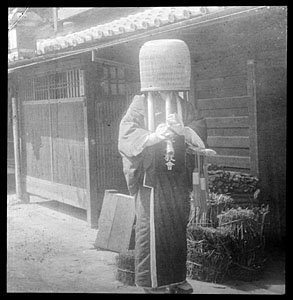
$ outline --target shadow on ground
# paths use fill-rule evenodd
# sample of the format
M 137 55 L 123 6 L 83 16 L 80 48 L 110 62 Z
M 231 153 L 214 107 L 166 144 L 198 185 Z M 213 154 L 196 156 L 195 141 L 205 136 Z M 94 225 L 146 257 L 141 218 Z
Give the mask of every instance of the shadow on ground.
M 37 204 L 42 206 L 65 214 L 78 219 L 86 221 L 87 219 L 86 210 L 75 207 L 55 200 L 48 200 L 46 201 L 34 202 L 34 204 Z
M 10 195 L 15 194 L 16 190 L 15 189 L 15 175 L 13 174 L 7 174 L 7 195 Z
M 263 273 L 260 275 L 258 279 L 249 281 L 233 281 L 225 282 L 224 284 L 232 288 L 236 288 L 237 290 L 241 290 L 247 292 L 253 291 L 257 289 L 264 289 L 279 290 L 281 286 L 284 286 L 285 282 L 285 251 L 281 247 L 279 248 L 267 249 L 267 260 L 264 269 Z
M 55 200 L 46 199 L 39 196 L 35 198 L 38 200 L 35 200 L 31 201 L 31 203 L 40 205 L 47 208 L 57 211 L 78 219 L 86 221 L 87 219 L 86 210 L 75 207 Z M 12 195 L 16 193 L 15 182 L 15 175 L 13 174 L 7 174 L 7 195 Z

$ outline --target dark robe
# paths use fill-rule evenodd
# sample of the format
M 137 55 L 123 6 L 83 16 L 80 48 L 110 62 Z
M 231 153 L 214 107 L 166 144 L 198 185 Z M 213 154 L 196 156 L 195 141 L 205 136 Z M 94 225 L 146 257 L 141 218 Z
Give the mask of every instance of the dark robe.
M 150 147 L 144 147 L 145 138 L 150 133 L 147 129 L 147 98 L 143 96 L 135 96 L 128 110 L 120 123 L 119 140 L 118 147 L 123 159 L 123 169 L 130 194 L 136 198 L 136 214 L 135 273 L 136 285 L 143 287 L 159 287 L 184 282 L 186 278 L 186 228 L 190 211 L 189 193 L 192 187 L 191 176 L 193 168 L 192 156 L 186 155 L 186 147 L 184 136 L 176 136 L 173 143 L 175 151 L 175 164 L 171 171 L 166 168 L 164 156 L 166 151 L 166 142 L 163 141 Z M 206 138 L 206 130 L 205 121 L 201 119 L 191 104 L 180 98 L 184 126 L 192 128 L 205 142 Z M 165 122 L 165 103 L 158 95 L 155 99 L 155 126 Z M 172 107 L 173 112 L 177 112 L 176 101 L 173 100 Z

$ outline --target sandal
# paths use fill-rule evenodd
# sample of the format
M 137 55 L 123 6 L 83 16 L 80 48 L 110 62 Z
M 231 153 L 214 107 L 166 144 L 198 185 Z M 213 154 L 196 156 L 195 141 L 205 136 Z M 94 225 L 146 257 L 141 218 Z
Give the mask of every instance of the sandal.
M 191 285 L 186 281 L 185 282 L 174 286 L 169 287 L 169 290 L 171 294 L 191 294 L 193 293 L 193 289 Z

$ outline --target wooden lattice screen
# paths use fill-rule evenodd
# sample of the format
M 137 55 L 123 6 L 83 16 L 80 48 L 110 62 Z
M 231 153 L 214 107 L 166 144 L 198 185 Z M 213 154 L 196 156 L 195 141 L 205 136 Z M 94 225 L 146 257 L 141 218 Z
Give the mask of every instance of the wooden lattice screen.
M 118 138 L 119 126 L 122 116 L 126 112 L 128 104 L 127 101 L 128 90 L 127 89 L 125 71 L 123 67 L 109 64 L 103 64 L 102 68 L 103 72 L 100 83 L 102 90 L 102 94 L 95 104 L 96 108 L 95 112 L 96 118 L 96 143 L 97 155 L 98 185 L 99 189 L 115 189 L 127 192 L 126 182 L 124 176 L 121 156 L 118 151 Z
M 20 96 L 23 107 L 22 112 L 22 148 L 23 146 L 22 172 L 26 177 L 28 191 L 34 193 L 52 197 L 58 200 L 81 207 L 86 208 L 86 202 L 85 194 L 86 184 L 85 149 L 84 114 L 84 86 L 83 81 L 84 71 L 78 68 L 62 71 L 60 70 L 24 77 L 21 83 Z
M 83 87 L 80 83 L 82 79 L 83 75 L 83 71 L 77 68 L 61 72 L 56 72 L 37 76 L 26 79 L 23 86 L 24 96 L 24 101 L 38 100 L 61 99 L 74 98 L 82 96 L 84 92 Z

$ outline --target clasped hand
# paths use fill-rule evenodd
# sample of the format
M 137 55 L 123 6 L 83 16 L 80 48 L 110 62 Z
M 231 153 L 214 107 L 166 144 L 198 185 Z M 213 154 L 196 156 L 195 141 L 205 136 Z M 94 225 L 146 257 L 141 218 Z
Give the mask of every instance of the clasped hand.
M 166 123 L 159 124 L 156 130 L 156 133 L 159 138 L 163 140 L 172 138 L 175 134 L 179 135 L 183 135 L 184 130 L 184 126 L 182 125 L 178 119 L 178 118 L 177 114 L 170 114 L 167 118 Z
M 164 140 L 172 139 L 173 138 L 175 134 L 180 135 L 184 135 L 184 127 L 182 123 L 178 120 L 178 118 L 177 114 L 170 114 L 167 118 L 166 123 L 162 123 L 158 125 L 155 131 L 156 132 L 150 133 L 148 137 L 145 144 L 146 147 L 154 145 Z
M 178 135 L 184 135 L 184 126 L 180 121 L 177 114 L 175 113 L 173 114 L 169 114 L 166 121 L 168 126 L 169 126 L 169 129 L 174 132 Z

